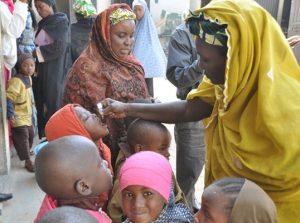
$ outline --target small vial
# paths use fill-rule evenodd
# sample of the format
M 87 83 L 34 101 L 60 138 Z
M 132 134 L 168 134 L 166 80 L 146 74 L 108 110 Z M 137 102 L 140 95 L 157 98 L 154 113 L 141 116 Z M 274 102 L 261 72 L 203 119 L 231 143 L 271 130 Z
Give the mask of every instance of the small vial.
M 103 106 L 101 102 L 97 104 L 98 110 L 100 114 L 102 119 L 104 118 L 103 111 Z

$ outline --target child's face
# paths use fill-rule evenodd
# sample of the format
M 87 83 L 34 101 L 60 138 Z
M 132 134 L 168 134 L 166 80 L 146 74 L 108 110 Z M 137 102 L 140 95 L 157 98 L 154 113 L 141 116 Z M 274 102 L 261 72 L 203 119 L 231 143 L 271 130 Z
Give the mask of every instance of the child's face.
M 25 60 L 21 63 L 21 64 L 19 68 L 20 69 L 20 73 L 26 76 L 32 76 L 34 74 L 35 68 L 35 63 L 33 59 L 29 58 Z
M 137 5 L 135 6 L 134 7 L 134 13 L 136 14 L 136 18 L 137 20 L 141 20 L 143 18 L 144 14 L 144 7 L 141 5 Z
M 129 219 L 134 223 L 148 223 L 153 221 L 158 218 L 159 215 L 163 209 L 165 204 L 164 198 L 157 192 L 149 188 L 142 186 L 129 186 L 122 191 L 122 207 L 124 212 Z
M 92 167 L 87 170 L 92 174 L 90 174 L 92 182 L 92 185 L 93 195 L 97 196 L 103 192 L 108 191 L 112 188 L 112 175 L 107 163 L 107 162 L 100 157 L 98 152 L 97 150 L 97 154 L 94 157 L 93 162 L 91 159 L 91 163 L 93 163 Z
M 229 206 L 229 199 L 218 187 L 211 185 L 204 190 L 202 197 L 201 207 L 199 211 L 195 214 L 195 222 L 198 223 L 228 223 L 229 217 L 229 213 L 231 212 L 231 208 L 227 207 Z
M 92 114 L 87 110 L 84 108 L 80 106 L 76 106 L 74 109 L 76 114 L 81 121 L 85 128 L 89 133 L 91 137 L 94 141 L 99 140 L 99 139 L 104 137 L 109 134 L 109 131 L 107 127 L 96 114 Z
M 170 145 L 171 141 L 171 134 L 170 136 L 169 132 L 155 131 L 151 131 L 153 132 L 149 132 L 147 142 L 149 143 L 144 143 L 146 144 L 142 145 L 142 150 L 140 151 L 152 151 L 160 154 L 167 158 L 169 160 L 170 155 L 169 150 Z M 134 151 L 137 152 L 139 151 Z

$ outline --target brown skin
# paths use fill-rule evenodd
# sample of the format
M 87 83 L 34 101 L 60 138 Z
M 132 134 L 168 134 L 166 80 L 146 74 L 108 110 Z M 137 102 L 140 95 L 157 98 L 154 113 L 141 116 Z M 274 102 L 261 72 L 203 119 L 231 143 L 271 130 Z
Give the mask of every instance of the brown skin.
M 141 5 L 137 5 L 133 8 L 135 9 L 133 10 L 136 16 L 137 21 L 138 20 L 141 20 L 143 18 L 144 14 L 144 7 Z
M 135 153 L 143 151 L 152 151 L 160 154 L 167 158 L 169 160 L 170 155 L 169 150 L 170 145 L 171 141 L 171 137 L 170 133 L 157 128 L 152 128 L 151 131 L 148 131 L 147 136 L 143 137 L 145 138 L 144 143 L 134 145 L 134 149 Z
M 80 106 L 76 106 L 74 109 L 75 112 L 78 117 L 93 140 L 95 142 L 109 134 L 109 131 L 106 124 L 104 124 L 100 118 L 95 114 L 90 113 L 89 111 L 84 108 Z
M 41 1 L 35 1 L 34 3 L 37 10 L 37 11 L 42 18 L 45 18 L 53 14 L 54 14 L 53 8 L 47 4 Z
M 110 30 L 111 38 L 110 37 L 111 42 L 111 46 L 113 51 L 118 57 L 123 59 L 127 57 L 131 52 L 133 46 L 134 40 L 135 25 L 134 20 L 127 20 L 120 22 L 115 25 L 112 25 Z
M 221 191 L 219 187 L 212 185 L 211 185 L 204 190 L 202 197 L 201 206 L 200 210 L 196 213 L 194 217 L 196 223 L 228 223 L 229 219 L 229 216 L 231 212 L 230 203 L 230 199 Z
M 167 103 L 153 104 L 138 104 L 134 103 L 126 104 L 110 99 L 106 99 L 101 102 L 103 105 L 103 114 L 112 118 L 123 118 L 129 116 L 135 117 L 167 123 L 198 121 L 210 116 L 212 111 L 212 106 L 198 98 L 194 98 L 194 99 L 187 101 L 186 100 Z M 196 42 L 197 53 L 201 56 L 200 67 L 206 70 L 207 77 L 211 79 L 212 83 L 217 84 L 224 84 L 225 77 L 226 55 L 222 52 L 221 48 L 206 43 L 197 37 Z
M 138 186 L 129 186 L 121 192 L 122 196 L 122 207 L 124 212 L 129 219 L 134 223 L 148 223 L 153 221 L 157 219 L 163 208 L 166 202 L 162 196 L 156 191 L 146 187 L 136 185 Z
M 23 75 L 28 76 L 32 76 L 34 74 L 35 68 L 35 63 L 33 59 L 29 58 L 25 60 L 24 60 L 20 66 L 19 67 L 20 73 Z

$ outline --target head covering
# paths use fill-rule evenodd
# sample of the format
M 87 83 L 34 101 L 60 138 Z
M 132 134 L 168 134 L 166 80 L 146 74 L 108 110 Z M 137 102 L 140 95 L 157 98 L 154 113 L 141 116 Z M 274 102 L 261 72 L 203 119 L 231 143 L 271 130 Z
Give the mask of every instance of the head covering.
M 300 106 L 300 69 L 294 54 L 289 45 L 278 24 L 267 11 L 254 1 L 250 0 L 220 0 L 211 2 L 193 14 L 203 13 L 206 19 L 218 20 L 220 24 L 227 24 L 226 32 L 228 36 L 227 44 L 228 48 L 225 72 L 225 83 L 222 87 L 213 84 L 205 77 L 196 90 L 192 90 L 187 97 L 188 100 L 198 97 L 214 107 L 211 116 L 205 120 L 206 153 L 205 184 L 208 185 L 217 179 L 227 176 L 240 176 L 251 180 L 263 188 L 274 201 L 278 209 L 279 222 L 298 222 L 300 218 L 300 213 L 292 210 L 300 210 L 300 162 L 296 161 L 300 155 Z
M 21 64 L 27 59 L 32 59 L 34 62 L 35 60 L 31 53 L 21 53 L 23 54 L 19 54 L 18 57 L 17 64 L 19 68 Z
M 165 200 L 167 202 L 169 198 L 171 190 L 172 172 L 171 166 L 167 159 L 161 155 L 157 153 L 148 151 L 137 153 L 129 157 L 125 162 L 121 168 L 119 176 L 120 188 L 121 191 L 130 186 L 134 185 L 138 185 L 150 188 L 158 192 Z
M 132 11 L 125 8 L 117 8 L 116 10 L 112 11 L 112 12 L 109 18 L 110 20 L 112 25 L 115 25 L 119 23 L 120 22 L 127 20 L 135 20 L 136 18 L 135 14 Z
M 198 36 L 202 39 L 207 43 L 213 45 L 227 47 L 227 39 L 226 29 L 227 25 L 225 24 L 219 24 L 218 21 L 214 21 L 207 19 L 204 18 L 204 14 L 203 13 L 195 14 L 191 12 L 187 19 L 187 24 L 191 33 Z
M 144 0 L 135 0 L 132 5 L 133 9 L 137 5 L 142 5 L 144 9 L 144 15 L 141 20 L 137 20 L 136 25 L 136 30 L 134 36 L 135 40 L 133 48 L 133 54 L 136 56 L 143 66 L 145 71 L 145 78 L 161 77 L 165 77 L 166 69 L 166 57 L 159 40 L 157 30 L 146 3 Z
M 245 182 L 235 202 L 231 213 L 229 223 L 239 223 L 243 222 L 244 223 L 277 223 L 277 214 L 276 207 L 274 203 L 268 195 L 256 184 L 249 180 L 245 180 Z
M 79 105 L 73 104 L 68 104 L 59 110 L 51 116 L 47 123 L 45 127 L 45 134 L 48 141 L 52 141 L 59 138 L 66 136 L 73 135 L 79 135 L 84 136 L 92 140 L 91 136 L 90 135 L 84 127 L 82 123 L 76 114 L 74 110 L 74 107 Z
M 73 5 L 74 12 L 78 14 L 85 16 L 83 17 L 88 17 L 93 15 L 96 14 L 96 9 L 91 0 L 76 0 Z
M 45 127 L 45 136 L 49 142 L 65 136 L 76 135 L 83 136 L 93 141 L 88 131 L 87 131 L 77 115 L 74 110 L 75 106 L 81 106 L 77 104 L 68 104 L 60 109 L 50 117 Z M 106 160 L 111 171 L 113 170 L 111 163 L 111 153 L 109 148 L 102 142 L 101 138 L 97 143 L 97 144 L 101 157 Z
M 111 25 L 110 16 L 112 12 L 119 8 L 125 8 L 131 10 L 127 4 L 113 4 L 97 16 L 92 29 L 91 40 L 86 48 L 75 62 L 69 72 L 67 77 L 64 94 L 64 103 L 78 103 L 90 111 L 95 113 L 99 113 L 97 103 L 108 97 L 125 102 L 131 101 L 137 98 L 150 98 L 147 89 L 144 77 L 144 72 L 142 67 L 135 57 L 131 54 L 124 58 L 118 57 L 113 51 L 111 45 L 111 38 L 110 33 Z M 110 134 L 109 141 L 109 145 L 117 151 L 117 141 L 122 137 L 126 135 L 126 130 L 125 125 L 122 119 L 118 120 L 107 119 L 106 122 L 108 126 Z

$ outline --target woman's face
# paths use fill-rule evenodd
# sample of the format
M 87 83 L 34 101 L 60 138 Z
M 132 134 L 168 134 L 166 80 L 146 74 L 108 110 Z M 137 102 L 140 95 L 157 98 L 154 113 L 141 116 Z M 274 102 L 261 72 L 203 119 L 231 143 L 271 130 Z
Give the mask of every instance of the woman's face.
M 134 10 L 133 10 L 136 16 L 137 21 L 138 20 L 141 20 L 144 16 L 144 7 L 141 5 L 136 5 L 135 7 L 134 5 Z
M 213 185 L 211 185 L 204 190 L 202 197 L 201 206 L 200 210 L 196 213 L 194 217 L 196 223 L 228 223 L 230 212 L 231 214 L 231 208 L 229 208 L 230 204 L 229 206 L 230 201 L 228 197 L 217 187 Z
M 205 75 L 210 79 L 213 84 L 224 84 L 225 82 L 225 70 L 227 58 L 225 54 L 222 53 L 221 47 L 212 45 L 207 43 L 203 40 L 197 36 L 196 41 L 196 46 L 197 52 L 200 56 L 200 65 L 199 63 L 200 68 L 205 70 Z
M 41 1 L 35 1 L 35 3 L 34 3 L 37 10 L 37 11 L 42 18 L 45 18 L 53 14 L 54 12 L 53 13 L 53 8 L 47 4 Z
M 157 192 L 149 188 L 142 186 L 129 186 L 122 191 L 122 207 L 124 212 L 130 220 L 134 223 L 148 223 L 153 221 L 157 219 L 163 208 L 165 204 L 164 198 Z
M 127 57 L 131 52 L 134 41 L 134 39 L 135 25 L 134 20 L 126 20 L 111 26 L 110 35 L 111 33 L 111 46 L 113 51 L 118 57 L 123 58 Z

